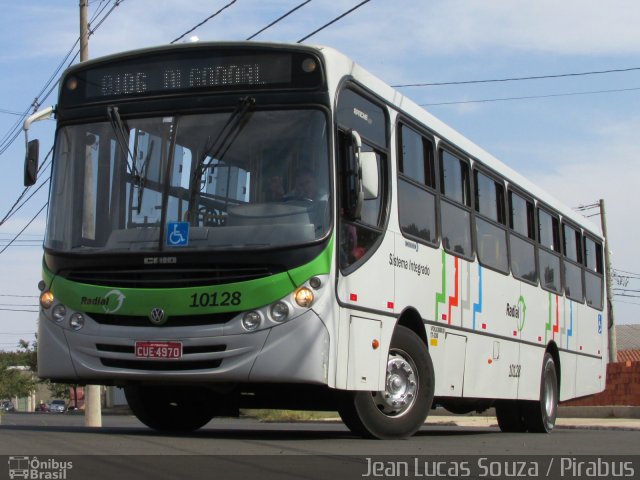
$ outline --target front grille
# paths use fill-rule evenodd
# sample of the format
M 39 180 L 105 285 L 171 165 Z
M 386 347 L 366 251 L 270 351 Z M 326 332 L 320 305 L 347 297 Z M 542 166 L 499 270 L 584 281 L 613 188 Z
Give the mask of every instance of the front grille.
M 110 314 L 91 313 L 90 315 L 98 324 L 108 325 L 138 327 L 154 327 L 158 328 L 196 326 L 223 324 L 234 318 L 239 312 L 226 312 L 222 313 L 187 316 L 169 316 L 166 322 L 160 326 L 153 325 L 150 321 L 148 316 L 116 315 Z
M 145 360 L 135 361 L 137 360 L 126 360 L 101 358 L 102 365 L 106 367 L 119 368 L 134 370 L 157 371 L 175 371 L 196 370 L 217 368 L 222 364 L 222 359 L 205 360 L 183 361 Z
M 214 267 L 207 269 L 145 269 L 89 270 L 61 272 L 61 275 L 71 281 L 95 285 L 124 288 L 178 288 L 202 286 L 207 286 L 246 281 L 263 278 L 275 274 L 269 268 L 265 267 L 227 266 L 229 267 Z
M 206 353 L 211 353 L 222 352 L 226 350 L 226 345 L 203 345 L 199 346 L 183 346 L 183 355 Z M 135 347 L 132 345 L 120 345 L 100 344 L 96 344 L 97 350 L 103 352 L 135 354 Z

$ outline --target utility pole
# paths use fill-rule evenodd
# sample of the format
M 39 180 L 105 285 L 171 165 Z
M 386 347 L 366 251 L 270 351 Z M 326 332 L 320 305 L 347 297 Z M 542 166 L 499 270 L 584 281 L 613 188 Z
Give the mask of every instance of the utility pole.
M 88 60 L 89 53 L 88 52 L 89 29 L 88 24 L 88 6 L 89 0 L 80 0 L 80 62 Z
M 608 329 L 609 363 L 615 363 L 617 360 L 617 345 L 615 328 L 613 307 L 612 278 L 610 252 L 607 230 L 605 208 L 605 203 L 604 199 L 600 199 L 599 204 L 601 221 L 602 233 L 605 239 L 604 257 L 605 263 L 606 293 L 607 297 L 606 308 L 607 306 Z
M 90 427 L 102 427 L 101 406 L 101 386 L 97 385 L 86 385 L 84 390 L 85 394 L 85 410 L 84 425 Z M 80 0 L 80 62 L 88 60 L 88 51 L 89 27 L 88 22 L 88 0 Z M 87 151 L 85 159 L 85 197 L 89 196 L 91 198 L 93 195 L 92 171 L 93 164 L 91 156 L 91 147 L 87 147 Z M 85 219 L 84 224 L 95 226 L 95 222 L 91 211 L 90 218 Z

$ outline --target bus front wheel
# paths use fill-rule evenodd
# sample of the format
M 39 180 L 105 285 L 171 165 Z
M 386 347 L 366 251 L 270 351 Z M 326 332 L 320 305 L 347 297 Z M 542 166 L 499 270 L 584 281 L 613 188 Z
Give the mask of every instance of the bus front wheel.
M 398 326 L 392 338 L 387 363 L 385 390 L 373 392 L 345 392 L 338 410 L 343 421 L 352 432 L 361 436 L 382 439 L 404 438 L 413 435 L 424 423 L 432 404 L 434 392 L 434 371 L 432 362 L 426 346 L 416 333 L 405 327 Z
M 194 387 L 129 385 L 124 388 L 126 399 L 133 413 L 142 423 L 155 430 L 169 432 L 190 432 L 198 429 L 205 425 L 214 417 L 213 405 L 214 397 L 207 389 Z

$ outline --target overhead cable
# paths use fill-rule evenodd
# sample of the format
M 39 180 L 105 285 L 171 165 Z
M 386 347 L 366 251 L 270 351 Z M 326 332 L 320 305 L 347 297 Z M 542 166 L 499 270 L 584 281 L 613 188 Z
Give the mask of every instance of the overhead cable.
M 185 32 L 181 35 L 170 42 L 170 44 L 173 44 L 185 37 L 187 35 L 206 23 L 221 13 L 226 9 L 233 5 L 238 0 L 233 0 L 227 4 L 213 14 L 206 18 L 204 20 Z
M 296 43 L 300 43 L 306 40 L 312 36 L 326 28 L 341 19 L 359 8 L 371 0 L 364 0 L 359 4 L 340 15 L 324 25 L 297 41 Z
M 246 40 L 250 40 L 287 17 L 302 7 L 310 2 L 312 0 L 306 0 L 300 4 L 269 24 L 246 39 Z
M 419 104 L 421 106 L 432 106 L 455 105 L 460 104 L 483 103 L 509 101 L 533 99 L 538 99 L 560 97 L 571 96 L 590 95 L 612 93 L 636 91 L 640 90 L 640 87 L 636 87 L 632 88 L 589 91 L 560 93 L 556 94 L 536 95 L 528 96 L 510 97 L 487 99 L 483 99 L 460 101 L 455 101 Z
M 395 88 L 418 87 L 455 85 L 476 84 L 502 82 L 507 82 L 531 80 L 547 79 L 571 77 L 616 73 L 620 73 L 640 70 L 640 67 L 629 67 L 631 68 L 626 68 L 585 72 L 558 74 L 517 77 L 493 79 L 469 80 L 453 81 L 404 84 L 392 85 Z

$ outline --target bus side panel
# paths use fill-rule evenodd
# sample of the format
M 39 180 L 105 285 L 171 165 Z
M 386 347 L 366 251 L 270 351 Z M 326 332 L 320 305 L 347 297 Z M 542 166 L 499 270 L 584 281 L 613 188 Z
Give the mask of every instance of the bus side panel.
M 603 364 L 606 363 L 606 359 L 603 355 L 606 351 L 602 344 L 605 337 L 606 327 L 603 314 L 585 305 L 579 305 L 578 325 L 577 332 L 577 349 L 579 353 L 576 378 L 576 396 L 578 397 L 600 392 L 604 386 L 605 374 L 603 374 Z
M 442 277 L 442 256 L 439 250 L 406 239 L 400 234 L 396 234 L 396 254 L 388 256 L 388 261 L 394 270 L 395 282 L 395 312 L 400 313 L 408 308 L 414 308 L 424 320 L 436 321 L 435 314 L 437 294 L 441 289 Z
M 543 347 L 536 346 L 525 344 L 520 344 L 520 367 L 512 374 L 519 374 L 518 394 L 517 398 L 521 400 L 539 400 L 540 395 L 541 375 L 542 365 L 545 351 Z
M 490 336 L 470 334 L 468 338 L 466 360 L 464 384 L 464 396 L 471 398 L 516 398 L 518 385 L 518 378 L 510 375 L 510 368 L 513 364 L 513 359 L 518 359 L 520 346 L 515 342 L 501 340 Z
M 336 387 L 351 390 L 384 390 L 385 386 L 386 360 L 396 320 L 393 316 L 395 301 L 393 267 L 388 263 L 389 255 L 395 252 L 395 235 L 391 232 L 387 232 L 377 250 L 356 270 L 346 276 L 339 274 L 338 278 L 337 293 L 339 301 L 345 308 L 340 309 L 338 332 L 338 353 L 336 365 Z M 368 361 L 380 363 L 379 375 L 375 382 L 371 380 L 371 371 L 367 363 L 356 359 L 356 354 L 372 348 L 372 329 L 370 323 L 363 320 L 352 321 L 352 315 L 365 319 L 380 322 L 380 330 L 379 347 L 368 355 Z M 355 381 L 366 376 L 367 382 Z
M 563 351 L 560 351 L 561 375 L 561 379 L 559 400 L 562 401 L 568 400 L 576 397 L 576 376 L 578 359 L 576 354 Z
M 518 376 L 513 373 L 519 364 L 519 344 L 513 340 L 517 340 L 517 320 L 515 316 L 520 290 L 518 283 L 514 282 L 510 277 L 475 264 L 470 264 L 470 291 L 468 312 L 464 318 L 462 325 L 482 335 L 470 335 L 467 346 L 464 397 L 493 398 L 516 398 L 518 386 Z M 511 310 L 507 310 L 507 304 L 516 306 Z M 464 290 L 461 303 L 466 304 Z M 467 269 L 463 268 L 463 279 Z

